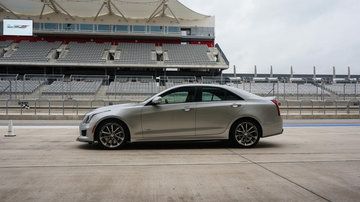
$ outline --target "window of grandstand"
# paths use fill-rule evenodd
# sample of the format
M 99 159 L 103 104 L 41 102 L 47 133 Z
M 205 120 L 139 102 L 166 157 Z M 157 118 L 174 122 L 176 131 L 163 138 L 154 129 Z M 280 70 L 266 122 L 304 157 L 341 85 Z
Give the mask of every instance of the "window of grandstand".
M 54 23 L 44 23 L 44 29 L 47 30 L 58 30 L 59 28 L 58 24 L 59 25 L 60 24 Z
M 150 26 L 150 28 L 151 32 L 155 32 L 162 33 L 163 31 L 163 26 Z
M 41 23 L 33 23 L 33 29 L 36 30 L 40 30 L 41 26 Z
M 189 28 L 181 28 L 181 35 L 184 36 L 190 36 L 191 34 L 191 29 Z
M 56 31 L 75 32 L 79 31 L 84 32 L 100 32 L 105 33 L 109 32 L 128 33 L 153 33 L 176 34 L 182 34 L 182 36 L 189 36 L 193 35 L 206 36 L 214 36 L 213 32 L 211 28 L 182 28 L 174 26 L 170 26 L 150 25 L 147 26 L 143 25 L 121 25 L 99 24 L 84 24 L 78 23 L 80 24 L 66 23 L 41 23 L 37 22 L 33 24 L 33 30 L 40 31 L 40 30 L 45 31 Z
M 92 24 L 80 24 L 80 30 L 83 31 L 93 31 L 94 29 L 94 25 Z
M 63 29 L 66 31 L 72 31 L 77 30 L 77 24 L 73 24 L 68 23 L 64 24 L 63 25 Z
M 169 26 L 168 28 L 168 32 L 171 33 L 179 33 L 180 32 L 180 28 L 179 27 Z
M 129 26 L 127 25 L 116 25 L 114 26 L 113 27 L 113 31 L 116 32 L 126 32 L 126 34 L 129 30 Z
M 96 29 L 100 32 L 110 32 L 111 30 L 110 25 L 108 25 L 100 24 L 99 26 L 98 24 L 98 29 Z
M 134 25 L 133 28 L 133 32 L 146 32 L 146 27 L 142 25 Z

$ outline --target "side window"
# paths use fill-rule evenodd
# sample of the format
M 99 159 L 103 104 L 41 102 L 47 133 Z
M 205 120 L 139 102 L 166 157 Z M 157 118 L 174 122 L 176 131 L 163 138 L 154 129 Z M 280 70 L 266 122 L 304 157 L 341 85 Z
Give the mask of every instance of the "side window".
M 243 100 L 243 99 L 239 97 L 240 96 L 234 94 L 231 92 L 227 91 L 226 98 L 226 100 L 232 101 L 239 100 Z
M 209 92 L 203 92 L 202 95 L 202 101 L 205 102 L 216 101 L 220 101 L 223 100 L 214 94 Z
M 193 102 L 194 100 L 194 89 L 192 88 L 178 88 L 180 89 L 176 89 L 169 92 L 167 92 L 161 96 L 163 99 L 163 103 L 161 104 L 176 104 L 180 103 Z
M 227 90 L 221 88 L 211 87 L 203 87 L 202 90 L 201 99 L 202 97 L 202 102 L 209 102 L 224 101 L 228 101 L 243 100 L 243 99 L 231 92 Z

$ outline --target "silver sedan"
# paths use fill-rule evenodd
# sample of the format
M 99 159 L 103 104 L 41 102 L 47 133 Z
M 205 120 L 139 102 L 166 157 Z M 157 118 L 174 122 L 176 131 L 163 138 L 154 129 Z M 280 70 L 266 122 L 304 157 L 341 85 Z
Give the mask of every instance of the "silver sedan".
M 228 139 L 237 146 L 246 147 L 254 147 L 259 141 L 259 139 L 283 133 L 283 123 L 280 114 L 278 102 L 273 99 L 260 97 L 242 90 L 228 86 L 195 84 L 193 85 L 182 85 L 171 88 L 153 96 L 141 103 L 123 104 L 99 108 L 85 115 L 85 117 L 80 126 L 80 135 L 77 140 L 82 142 L 95 143 L 106 149 L 115 149 L 120 148 L 125 144 L 129 142 L 152 141 L 173 141 L 196 140 L 221 140 Z

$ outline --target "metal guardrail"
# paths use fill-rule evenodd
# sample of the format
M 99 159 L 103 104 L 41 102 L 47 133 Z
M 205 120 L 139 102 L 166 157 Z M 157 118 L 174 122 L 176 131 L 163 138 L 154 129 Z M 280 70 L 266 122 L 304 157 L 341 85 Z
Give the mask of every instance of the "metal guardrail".
M 72 115 L 82 115 L 89 111 L 99 107 L 110 105 L 114 103 L 121 103 L 118 101 L 92 100 L 87 101 L 71 100 L 55 101 L 44 99 L 29 100 L 11 99 L 6 100 L 0 100 L 0 104 L 5 102 L 5 106 L 0 106 L 0 115 Z M 337 115 L 341 114 L 354 115 L 360 115 L 360 100 L 356 99 L 345 101 L 328 99 L 323 101 L 313 100 L 281 100 L 281 107 L 280 107 L 282 115 Z M 20 103 L 28 103 L 28 109 L 18 104 Z
M 47 102 L 48 104 L 48 115 L 51 115 L 51 105 L 49 100 L 42 100 L 38 99 L 36 100 L 35 101 L 35 105 L 34 114 L 37 115 L 37 110 L 39 105 L 40 107 L 40 103 L 43 102 Z
M 282 106 L 281 104 L 281 109 L 282 115 L 306 115 L 304 114 L 311 115 L 337 115 L 344 114 L 349 115 L 353 114 L 353 115 L 357 114 L 360 115 L 360 100 L 354 99 L 349 101 L 345 101 L 328 99 L 323 101 L 313 100 L 299 100 L 301 101 L 295 100 L 281 100 Z
M 311 100 L 301 100 L 300 103 L 300 110 L 299 108 L 300 112 L 300 115 L 302 115 L 303 109 L 303 105 L 304 107 L 303 103 L 310 102 L 311 104 L 311 114 L 314 115 L 314 102 Z

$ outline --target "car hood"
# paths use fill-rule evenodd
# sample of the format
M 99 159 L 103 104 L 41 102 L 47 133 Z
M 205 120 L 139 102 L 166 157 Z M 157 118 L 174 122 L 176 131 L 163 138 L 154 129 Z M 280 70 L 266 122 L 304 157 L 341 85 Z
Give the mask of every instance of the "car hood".
M 107 106 L 98 108 L 88 113 L 88 115 L 91 114 L 107 111 L 119 110 L 138 106 L 142 105 L 139 103 L 126 103 L 128 104 L 123 104 Z

